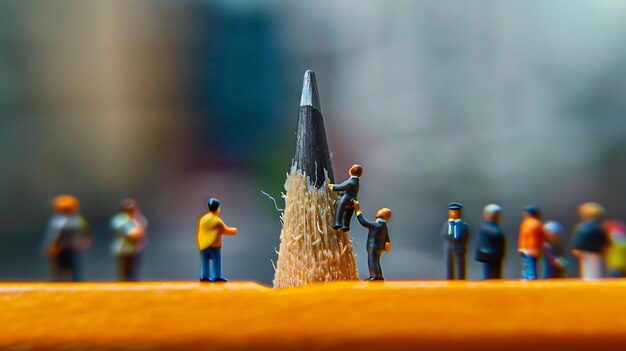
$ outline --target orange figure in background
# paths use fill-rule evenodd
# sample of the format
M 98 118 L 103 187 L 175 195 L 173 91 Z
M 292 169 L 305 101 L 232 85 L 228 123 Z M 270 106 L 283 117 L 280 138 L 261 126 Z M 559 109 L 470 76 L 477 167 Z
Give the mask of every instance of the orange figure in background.
M 44 237 L 43 248 L 46 255 L 50 260 L 52 268 L 52 279 L 55 281 L 78 281 L 82 280 L 81 271 L 80 252 L 85 250 L 91 245 L 91 238 L 88 233 L 88 225 L 86 221 L 79 213 L 80 203 L 76 197 L 69 195 L 60 195 L 53 199 L 52 206 L 54 213 L 50 220 Z
M 522 278 L 529 280 L 537 280 L 537 261 L 543 250 L 547 237 L 544 231 L 543 225 L 540 220 L 541 216 L 540 210 L 535 206 L 529 205 L 523 208 L 524 219 L 520 225 L 518 247 L 518 252 L 522 258 Z

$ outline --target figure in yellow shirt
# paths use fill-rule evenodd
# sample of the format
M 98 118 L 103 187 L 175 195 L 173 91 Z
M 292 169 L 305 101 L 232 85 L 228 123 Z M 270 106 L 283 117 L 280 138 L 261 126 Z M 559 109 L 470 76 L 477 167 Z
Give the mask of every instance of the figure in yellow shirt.
M 198 223 L 197 242 L 201 255 L 202 262 L 201 266 L 200 281 L 205 282 L 225 282 L 228 280 L 221 276 L 221 257 L 222 235 L 237 235 L 237 227 L 230 227 L 225 224 L 220 217 L 220 201 L 212 197 L 208 202 L 209 212 L 200 218 Z M 211 260 L 213 264 L 211 277 L 209 277 L 210 266 Z

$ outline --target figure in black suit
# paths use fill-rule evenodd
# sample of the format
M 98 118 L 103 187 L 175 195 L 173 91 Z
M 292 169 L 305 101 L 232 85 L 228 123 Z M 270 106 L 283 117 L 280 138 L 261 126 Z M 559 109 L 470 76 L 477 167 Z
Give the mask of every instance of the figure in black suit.
M 466 245 L 469 239 L 469 227 L 461 218 L 461 209 L 464 207 L 459 203 L 453 202 L 448 205 L 448 215 L 449 219 L 444 223 L 441 233 L 444 243 L 444 253 L 446 265 L 446 279 L 451 280 L 455 280 L 455 265 L 456 267 L 456 279 L 465 279 L 466 273 L 465 258 L 466 260 Z
M 354 212 L 353 201 L 355 201 L 357 197 L 359 189 L 359 178 L 362 173 L 362 167 L 359 165 L 353 165 L 349 171 L 350 178 L 340 184 L 329 184 L 329 188 L 333 191 L 342 191 L 343 193 L 340 198 L 337 206 L 336 215 L 336 220 L 333 229 L 340 229 L 345 232 L 350 231 L 350 223 Z
M 359 202 L 355 199 L 354 206 L 358 220 L 361 225 L 369 230 L 367 240 L 368 264 L 370 277 L 365 280 L 384 280 L 382 269 L 380 263 L 380 258 L 383 251 L 390 252 L 390 240 L 387 225 L 387 221 L 391 219 L 392 213 L 388 208 L 382 208 L 376 212 L 376 222 L 371 222 L 365 219 L 361 212 Z
M 483 271 L 484 279 L 502 279 L 502 264 L 505 253 L 505 237 L 502 230 L 499 225 L 502 208 L 498 205 L 494 204 L 486 205 L 483 211 L 483 216 L 485 220 L 479 231 L 475 260 L 483 263 Z

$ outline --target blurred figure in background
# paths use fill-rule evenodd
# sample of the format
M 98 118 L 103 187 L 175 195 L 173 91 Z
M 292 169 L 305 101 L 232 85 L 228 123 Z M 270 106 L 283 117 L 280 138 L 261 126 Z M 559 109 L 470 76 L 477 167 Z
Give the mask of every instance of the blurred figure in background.
M 50 260 L 52 277 L 52 281 L 82 281 L 80 256 L 79 255 L 80 251 L 86 250 L 91 244 L 91 239 L 88 233 L 88 224 L 84 218 L 79 214 L 80 203 L 76 197 L 69 195 L 60 195 L 53 199 L 52 206 L 54 213 L 50 220 L 44 237 L 43 248 L 46 254 Z
M 605 215 L 605 209 L 599 204 L 592 202 L 588 202 L 582 204 L 579 208 L 579 215 L 582 221 L 577 226 L 574 233 L 574 243 L 572 253 L 579 259 L 580 275 L 584 280 L 594 280 L 602 278 L 602 261 L 604 253 L 609 243 L 605 229 L 603 228 L 602 221 Z
M 608 272 L 608 276 L 614 278 L 621 278 L 626 277 L 626 226 L 623 222 L 616 220 L 607 220 L 604 224 L 604 228 L 608 234 L 609 242 L 609 247 L 606 254 L 606 265 Z
M 499 224 L 502 210 L 502 207 L 496 204 L 488 204 L 483 211 L 484 222 L 480 229 L 478 237 L 478 242 L 475 260 L 483 263 L 483 275 L 484 279 L 502 279 L 502 262 L 506 253 L 505 244 L 505 236 Z
M 462 280 L 466 279 L 466 246 L 469 239 L 470 233 L 468 224 L 461 219 L 463 205 L 457 202 L 453 202 L 448 205 L 448 219 L 444 224 L 442 228 L 441 233 L 444 243 L 444 251 L 446 270 L 446 280 Z
M 529 205 L 523 208 L 523 212 L 524 218 L 521 224 L 519 232 L 518 251 L 522 258 L 522 279 L 533 280 L 537 280 L 537 260 L 541 255 L 546 237 L 541 221 L 540 223 L 541 214 L 540 209 L 533 205 Z
M 117 276 L 119 281 L 139 281 L 139 270 L 141 262 L 141 255 L 144 250 L 146 243 L 146 238 L 147 220 L 142 214 L 137 201 L 133 199 L 127 198 L 122 200 L 120 205 L 121 211 L 112 218 L 110 222 L 115 238 L 112 244 L 111 250 L 117 259 Z
M 544 224 L 544 231 L 546 234 L 546 240 L 544 244 L 544 278 L 564 278 L 567 266 L 567 259 L 564 257 L 565 251 L 563 247 L 561 237 L 564 231 L 563 227 L 559 222 L 553 221 L 549 221 Z

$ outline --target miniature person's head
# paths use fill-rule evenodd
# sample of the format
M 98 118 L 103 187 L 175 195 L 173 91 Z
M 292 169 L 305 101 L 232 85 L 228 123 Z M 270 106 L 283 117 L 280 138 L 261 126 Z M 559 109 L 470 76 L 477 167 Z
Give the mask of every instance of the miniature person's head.
M 546 234 L 549 240 L 549 241 L 553 242 L 559 240 L 564 230 L 563 226 L 558 222 L 554 221 L 549 221 L 545 223 L 543 227 Z
M 350 168 L 349 173 L 348 173 L 350 177 L 359 177 L 361 176 L 363 171 L 362 166 L 355 164 Z
M 483 216 L 486 221 L 490 221 L 492 222 L 499 223 L 500 217 L 501 217 L 502 207 L 496 204 L 490 204 L 485 206 L 483 212 Z
M 132 214 L 138 211 L 139 209 L 139 205 L 137 201 L 131 198 L 124 198 L 120 203 L 120 207 L 122 211 L 128 214 Z
M 70 195 L 61 195 L 54 198 L 52 202 L 52 206 L 54 211 L 58 213 L 67 214 L 73 214 L 79 211 L 80 204 L 79 200 L 75 197 Z
M 392 218 L 392 213 L 390 209 L 386 208 L 382 208 L 378 210 L 376 214 L 376 218 L 388 221 Z
M 448 218 L 451 219 L 456 220 L 461 218 L 463 206 L 460 203 L 456 202 L 451 202 L 448 206 Z
M 599 220 L 604 217 L 606 212 L 604 208 L 600 205 L 594 202 L 586 202 L 581 205 L 578 210 L 581 220 Z
M 208 201 L 208 205 L 209 211 L 213 213 L 218 214 L 220 213 L 220 202 L 219 200 L 214 198 L 210 198 Z
M 522 209 L 524 217 L 525 218 L 533 218 L 540 219 L 541 217 L 541 212 L 537 206 L 533 205 L 527 205 Z

